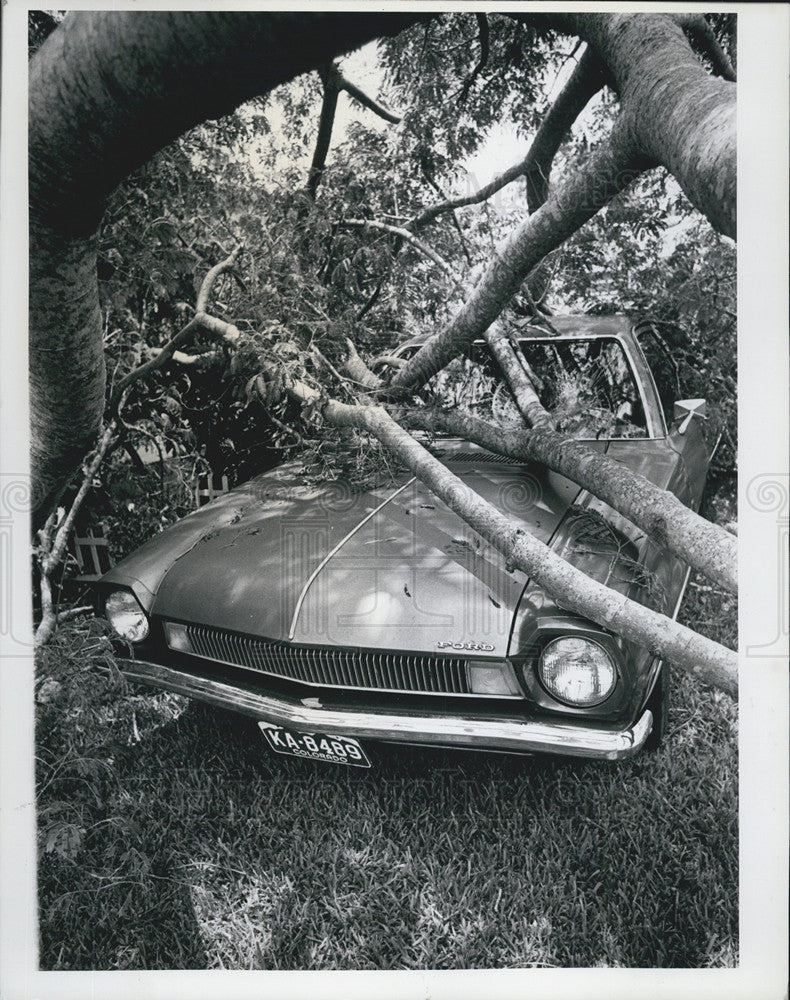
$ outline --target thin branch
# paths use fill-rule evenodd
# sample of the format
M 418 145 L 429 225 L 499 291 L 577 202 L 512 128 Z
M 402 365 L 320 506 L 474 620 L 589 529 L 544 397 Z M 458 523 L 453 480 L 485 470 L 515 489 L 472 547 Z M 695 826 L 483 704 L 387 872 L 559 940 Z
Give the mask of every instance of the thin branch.
M 304 443 L 302 435 L 295 429 L 286 424 L 269 409 L 267 412 L 267 418 L 270 420 L 285 433 L 294 438 L 294 443 L 293 447 L 301 447 Z
M 159 351 L 157 355 L 149 359 L 118 382 L 110 400 L 110 408 L 117 416 L 121 401 L 127 389 L 140 379 L 163 366 L 172 356 L 175 352 L 176 348 L 197 332 L 201 325 L 194 316 L 185 327 L 171 338 Z
M 94 607 L 91 605 L 72 608 L 58 613 L 57 618 L 57 623 L 59 624 L 70 620 L 83 614 L 94 614 Z
M 715 73 L 724 79 L 732 82 L 736 82 L 736 73 L 729 58 L 721 47 L 710 25 L 703 14 L 685 14 L 668 13 L 670 17 L 679 25 L 701 53 L 709 59 Z
M 42 562 L 42 572 L 51 573 L 59 563 L 63 556 L 71 529 L 84 499 L 101 464 L 113 440 L 116 429 L 116 421 L 111 421 L 106 427 L 90 460 L 83 470 L 83 477 L 80 487 L 68 513 L 57 530 L 51 550 L 44 558 Z
M 592 97 L 605 83 L 605 71 L 601 61 L 589 47 L 584 53 L 571 76 L 544 119 L 525 157 L 472 195 L 446 200 L 423 211 L 408 224 L 410 229 L 416 230 L 432 222 L 437 216 L 456 209 L 484 202 L 504 187 L 523 176 L 528 176 L 528 201 L 532 192 L 533 204 L 543 191 L 544 200 L 552 161 L 569 128 Z M 536 210 L 531 203 L 530 211 Z
M 489 57 L 490 49 L 490 31 L 487 16 L 483 13 L 476 13 L 476 17 L 479 31 L 480 53 L 479 59 L 472 72 L 464 84 L 459 99 L 459 104 L 463 104 L 467 99 L 470 91 L 482 69 L 486 66 Z
M 342 226 L 367 230 L 374 230 L 388 233 L 406 241 L 423 255 L 432 261 L 457 283 L 457 279 L 448 263 L 441 258 L 437 253 L 416 237 L 409 230 L 389 224 L 371 220 L 346 219 L 341 222 Z
M 338 88 L 346 92 L 364 107 L 371 111 L 379 117 L 392 124 L 399 124 L 403 119 L 389 111 L 348 80 L 337 67 L 332 67 Z
M 454 227 L 459 236 L 460 241 L 468 264 L 472 267 L 472 258 L 455 209 L 451 207 L 450 213 Z M 436 180 L 432 173 L 427 167 L 425 162 L 421 160 L 421 171 L 427 182 L 444 202 L 448 200 L 446 195 Z M 412 229 L 411 224 L 407 224 L 407 228 Z
M 359 321 L 364 318 L 367 314 L 375 305 L 379 298 L 388 274 L 384 274 L 379 280 L 374 290 L 365 303 L 356 314 L 356 320 Z
M 49 642 L 59 618 L 54 610 L 51 582 L 51 576 L 63 558 L 70 533 L 83 502 L 92 484 L 94 477 L 114 440 L 116 428 L 116 421 L 112 419 L 105 429 L 95 451 L 84 468 L 82 482 L 69 511 L 52 538 L 52 531 L 54 527 L 54 513 L 47 521 L 45 527 L 40 534 L 41 544 L 40 568 L 41 572 L 40 587 L 42 610 L 42 616 L 34 637 L 34 647 L 37 649 Z

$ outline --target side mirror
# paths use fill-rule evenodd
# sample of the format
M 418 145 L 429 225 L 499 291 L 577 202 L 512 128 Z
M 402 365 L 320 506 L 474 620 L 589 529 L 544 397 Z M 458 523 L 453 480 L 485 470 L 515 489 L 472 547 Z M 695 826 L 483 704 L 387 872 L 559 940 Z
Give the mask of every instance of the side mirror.
M 692 420 L 696 417 L 703 420 L 707 419 L 706 414 L 707 407 L 705 399 L 688 399 L 684 400 L 679 400 L 674 403 L 673 416 L 673 423 L 678 423 L 677 431 L 680 435 L 684 434 Z

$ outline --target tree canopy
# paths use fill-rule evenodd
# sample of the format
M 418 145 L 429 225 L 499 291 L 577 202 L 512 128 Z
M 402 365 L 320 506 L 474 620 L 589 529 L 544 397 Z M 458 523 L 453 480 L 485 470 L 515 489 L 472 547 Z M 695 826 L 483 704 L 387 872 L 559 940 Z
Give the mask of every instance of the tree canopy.
M 426 384 L 479 337 L 498 338 L 505 365 L 509 333 L 525 318 L 550 330 L 553 311 L 628 312 L 640 315 L 667 402 L 705 382 L 721 404 L 719 425 L 732 461 L 734 316 L 731 242 L 735 234 L 734 49 L 730 20 L 682 14 L 309 14 L 124 12 L 67 16 L 33 56 L 30 73 L 31 227 L 31 370 L 34 500 L 42 520 L 107 420 L 131 443 L 147 436 L 160 449 L 201 455 L 206 465 L 245 477 L 272 459 L 275 448 L 299 448 L 318 475 L 337 475 L 342 467 L 361 483 L 391 462 L 407 464 L 442 496 L 455 488 L 403 426 L 426 421 Z M 574 465 L 551 416 L 528 400 L 529 386 L 511 383 L 517 417 L 530 433 L 521 445 L 581 483 L 648 532 L 656 532 L 717 583 L 734 588 L 734 539 L 688 511 L 666 510 L 647 483 L 625 489 L 610 461 L 592 470 L 581 455 Z M 666 624 L 631 606 L 606 611 L 607 595 L 577 590 L 588 586 L 472 498 L 458 511 L 490 542 L 557 587 L 569 587 L 578 610 L 624 634 L 637 627 L 644 642 L 672 657 L 705 664 L 716 681 L 733 688 L 733 658 L 684 634 L 665 639 Z M 465 167 L 499 119 L 525 140 L 525 154 L 483 187 L 464 191 Z M 359 86 L 342 60 L 345 52 L 378 38 L 374 94 Z M 391 362 L 391 350 L 419 333 L 427 343 L 402 365 Z M 340 102 L 353 102 L 357 111 L 339 140 L 334 132 Z M 573 127 L 586 108 L 585 129 Z

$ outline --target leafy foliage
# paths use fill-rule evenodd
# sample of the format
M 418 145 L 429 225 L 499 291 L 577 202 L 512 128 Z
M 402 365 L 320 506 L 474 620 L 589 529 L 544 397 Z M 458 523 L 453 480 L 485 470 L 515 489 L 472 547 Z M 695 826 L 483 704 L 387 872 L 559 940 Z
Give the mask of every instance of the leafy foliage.
M 242 330 L 247 347 L 232 354 L 199 335 L 182 349 L 198 359 L 187 367 L 173 361 L 136 386 L 125 408 L 126 436 L 111 463 L 108 488 L 94 505 L 121 537 L 115 551 L 187 509 L 197 474 L 210 470 L 237 483 L 291 453 L 303 454 L 308 474 L 334 478 L 343 471 L 359 482 L 370 482 L 369 471 L 383 467 L 378 449 L 362 438 L 328 431 L 316 411 L 300 413 L 276 392 L 276 382 L 287 374 L 339 399 L 351 400 L 348 384 L 338 375 L 349 336 L 368 357 L 386 352 L 410 335 L 433 333 L 457 309 L 459 285 L 468 285 L 495 245 L 526 212 L 523 190 L 514 186 L 496 203 L 438 219 L 423 236 L 449 266 L 450 275 L 394 234 L 344 225 L 346 219 L 370 219 L 402 225 L 428 204 L 461 186 L 465 160 L 482 146 L 491 121 L 504 119 L 524 134 L 534 133 L 547 107 L 547 84 L 567 59 L 571 44 L 502 16 L 488 15 L 485 60 L 481 20 L 469 14 L 447 14 L 379 44 L 383 100 L 404 115 L 400 126 L 385 126 L 368 111 L 358 113 L 334 145 L 315 200 L 304 187 L 321 104 L 319 75 L 311 73 L 217 122 L 194 129 L 137 172 L 111 198 L 101 237 L 100 266 L 111 386 L 169 339 L 190 319 L 201 278 L 238 243 L 245 247 L 236 273 L 221 277 L 209 310 Z M 707 395 L 724 441 L 718 460 L 725 471 L 734 462 L 734 262 L 728 245 L 715 239 L 664 175 L 651 173 L 599 215 L 546 264 L 551 289 L 544 303 L 555 310 L 629 312 L 645 318 L 645 348 L 652 357 L 666 406 L 679 396 Z M 615 109 L 613 94 L 603 92 L 558 158 L 554 173 L 574 170 L 590 156 L 589 138 L 604 133 Z M 580 402 L 583 386 L 557 386 L 569 409 Z M 528 297 L 517 298 L 507 316 L 512 319 L 533 312 Z M 153 459 L 159 482 L 133 454 Z
M 382 44 L 383 59 L 389 73 L 389 81 L 401 105 L 407 104 L 404 139 L 414 174 L 434 183 L 456 177 L 463 160 L 479 148 L 491 123 L 508 116 L 524 135 L 534 132 L 546 108 L 545 85 L 554 62 L 554 37 L 543 32 L 540 37 L 528 26 L 501 15 L 488 15 L 490 57 L 464 99 L 465 84 L 470 78 L 480 54 L 479 27 L 473 14 L 446 14 L 423 25 L 417 25 Z

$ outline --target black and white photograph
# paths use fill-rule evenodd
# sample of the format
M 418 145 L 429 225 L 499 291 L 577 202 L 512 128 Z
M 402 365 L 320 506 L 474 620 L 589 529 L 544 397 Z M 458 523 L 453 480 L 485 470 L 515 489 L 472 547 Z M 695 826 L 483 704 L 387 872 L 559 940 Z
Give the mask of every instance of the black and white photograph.
M 753 997 L 779 1000 L 787 991 L 787 648 L 788 644 L 787 11 L 782 5 L 382 4 L 335 5 L 81 4 L 48 11 L 10 0 L 3 14 L 3 340 L 0 556 L 2 561 L 3 961 L 7 1000 L 80 996 L 384 996 Z

